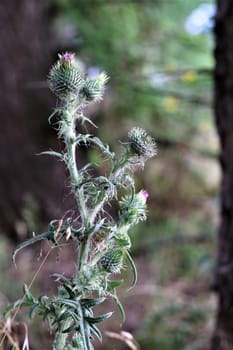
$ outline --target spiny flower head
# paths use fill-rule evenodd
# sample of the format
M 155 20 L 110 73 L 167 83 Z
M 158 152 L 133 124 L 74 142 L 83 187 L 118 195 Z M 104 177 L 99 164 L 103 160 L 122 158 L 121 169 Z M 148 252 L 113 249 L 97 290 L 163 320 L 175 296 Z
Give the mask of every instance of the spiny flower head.
M 73 63 L 75 58 L 74 54 L 69 52 L 66 52 L 62 54 L 58 54 L 58 56 L 61 62 L 62 61 L 69 63 Z
M 108 81 L 109 77 L 103 72 L 100 74 L 95 78 L 87 78 L 81 92 L 84 97 L 85 97 L 87 101 L 98 101 L 102 100 L 104 92 L 106 82 Z
M 123 250 L 120 248 L 112 248 L 103 255 L 100 259 L 98 263 L 98 265 L 99 267 L 107 272 L 112 273 L 119 273 L 123 266 L 123 259 L 124 255 L 123 254 Z
M 121 199 L 120 203 L 120 207 L 121 219 L 126 223 L 132 224 L 136 224 L 140 221 L 142 221 L 146 220 L 146 216 L 147 208 L 146 203 L 148 195 L 147 191 L 143 190 L 140 191 L 133 196 L 126 196 Z
M 147 191 L 143 189 L 141 191 L 136 194 L 138 201 L 141 201 L 142 205 L 146 205 L 146 202 L 149 195 Z
M 73 53 L 66 52 L 66 53 L 58 55 L 59 59 L 54 65 L 51 69 L 48 77 L 49 83 L 51 89 L 60 99 L 64 100 L 68 100 L 73 97 L 77 95 L 84 84 L 84 80 L 82 74 L 78 68 L 75 63 L 75 57 Z
M 157 148 L 156 143 L 153 137 L 152 137 L 142 128 L 138 127 L 134 127 L 129 131 L 128 136 L 130 145 L 133 151 L 137 153 L 138 155 L 143 157 L 150 158 L 156 155 L 157 153 Z

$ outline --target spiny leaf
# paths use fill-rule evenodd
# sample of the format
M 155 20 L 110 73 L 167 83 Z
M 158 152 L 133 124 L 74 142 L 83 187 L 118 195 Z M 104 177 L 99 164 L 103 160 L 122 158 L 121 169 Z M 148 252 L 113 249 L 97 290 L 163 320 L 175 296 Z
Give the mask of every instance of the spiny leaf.
M 78 114 L 77 116 L 82 122 L 83 125 L 86 121 L 87 122 L 93 126 L 93 127 L 98 128 L 96 124 L 92 122 L 89 118 L 82 114 Z
M 72 313 L 69 311 L 71 310 L 67 311 L 63 310 L 65 311 L 59 316 L 60 317 L 56 319 L 56 323 L 57 321 L 58 323 L 68 318 L 68 317 L 72 317 Z
M 37 303 L 37 301 L 33 296 L 28 287 L 25 283 L 23 286 L 24 299 L 23 300 L 24 305 L 26 305 L 31 306 L 29 305 L 33 304 Z
M 15 260 L 16 256 L 20 250 L 37 242 L 44 239 L 50 240 L 54 243 L 55 243 L 54 238 L 54 236 L 52 232 L 47 232 L 35 236 L 30 239 L 29 239 L 17 246 L 12 256 L 13 263 L 15 264 Z
M 48 155 L 57 157 L 63 160 L 64 160 L 64 155 L 61 153 L 53 151 L 45 151 L 38 154 L 39 155 Z
M 80 329 L 80 320 L 79 316 L 75 313 L 73 312 L 69 312 L 69 316 L 68 314 L 67 318 L 70 317 L 72 318 L 72 322 L 69 327 L 67 327 L 64 331 L 63 329 L 62 333 L 68 333 L 72 331 L 76 330 L 76 331 Z
M 92 324 L 99 323 L 104 321 L 112 316 L 113 312 L 111 312 L 95 317 L 85 317 L 85 319 L 88 323 Z
M 102 297 L 94 299 L 82 299 L 80 302 L 80 303 L 83 307 L 90 308 L 96 305 L 103 303 L 106 298 Z
M 52 316 L 51 315 L 51 309 L 47 307 L 44 311 L 38 313 L 42 315 L 44 321 L 46 318 L 48 317 L 48 321 L 49 321 L 49 324 L 52 325 L 53 323 L 53 319 L 50 318 L 52 317 L 49 317 L 48 316 Z
M 29 314 L 29 318 L 32 319 L 35 313 L 37 308 L 39 307 L 39 303 L 38 303 L 34 305 L 33 305 L 30 310 Z
M 133 278 L 132 285 L 131 289 L 132 288 L 136 285 L 137 281 L 137 270 L 133 260 L 131 256 L 127 250 L 126 251 L 126 256 L 131 267 L 133 272 Z
M 75 309 L 80 306 L 80 305 L 79 301 L 70 300 L 70 299 L 57 298 L 56 301 L 57 304 L 65 305 Z
M 120 286 L 124 283 L 124 280 L 122 279 L 120 280 L 108 280 L 107 284 L 108 288 L 108 291 L 113 292 L 115 288 L 119 287 Z
M 70 283 L 71 282 L 70 279 L 63 275 L 58 273 L 53 273 L 55 274 L 51 274 L 51 277 L 54 277 L 58 279 L 56 280 L 61 280 L 67 283 Z
M 12 311 L 18 309 L 22 307 L 33 307 L 35 304 L 37 307 L 38 303 L 38 302 L 33 296 L 26 285 L 24 285 L 23 288 L 24 297 L 9 305 L 5 308 L 3 312 L 3 316 L 5 317 Z
M 21 307 L 23 302 L 22 302 L 21 298 L 20 300 L 18 300 L 15 302 L 9 305 L 5 308 L 3 312 L 3 316 L 4 318 L 12 311 Z
M 100 330 L 93 324 L 90 325 L 91 332 L 101 343 L 102 341 L 102 335 Z
M 77 325 L 74 323 L 71 324 L 71 325 L 61 332 L 64 333 L 69 333 L 75 330 L 77 330 Z
M 125 321 L 126 318 L 124 309 L 118 297 L 117 296 L 115 290 L 114 293 L 112 296 L 118 308 L 122 318 L 122 322 L 126 322 Z
M 104 145 L 101 140 L 97 137 L 92 137 L 91 141 L 101 149 L 103 153 L 107 155 L 109 158 L 114 159 L 115 155 L 115 153 L 110 151 L 109 147 L 108 145 Z
M 39 303 L 44 306 L 45 304 L 46 306 L 46 300 L 48 300 L 48 296 L 44 295 L 40 295 L 38 298 Z
M 83 319 L 81 323 L 80 324 L 80 333 L 81 333 L 84 346 L 84 349 L 82 350 L 92 350 L 92 348 L 90 340 L 90 327 L 88 322 L 87 322 Z
M 103 226 L 105 222 L 106 219 L 104 218 L 102 219 L 95 224 L 97 225 L 95 225 L 93 233 L 95 233 L 99 231 Z

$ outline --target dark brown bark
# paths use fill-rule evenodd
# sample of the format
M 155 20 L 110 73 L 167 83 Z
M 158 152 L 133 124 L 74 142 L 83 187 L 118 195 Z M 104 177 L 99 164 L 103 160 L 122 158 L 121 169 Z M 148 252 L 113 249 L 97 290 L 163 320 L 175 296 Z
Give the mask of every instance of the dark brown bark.
M 218 260 L 216 272 L 216 289 L 219 300 L 216 327 L 212 342 L 211 350 L 229 350 L 233 349 L 233 0 L 217 0 L 217 10 L 215 30 L 215 38 L 216 42 L 215 53 L 216 64 L 215 71 L 215 112 L 217 129 L 219 134 L 221 149 L 220 160 L 222 168 L 221 201 L 221 221 L 219 229 L 218 250 Z
M 19 240 L 17 228 L 22 219 L 22 209 L 25 198 L 29 192 L 39 204 L 42 216 L 51 217 L 58 215 L 59 209 L 55 203 L 61 202 L 64 195 L 64 179 L 63 174 L 64 170 L 61 164 L 55 160 L 42 156 L 37 156 L 35 154 L 53 147 L 55 139 L 55 134 L 47 125 L 47 118 L 52 111 L 55 101 L 51 102 L 52 97 L 45 84 L 52 57 L 52 50 L 49 22 L 49 16 L 50 0 L 0 0 L 0 40 L 1 44 L 0 57 L 0 75 L 1 79 L 0 98 L 0 125 L 1 129 L 0 144 L 0 176 L 1 180 L 0 191 L 0 232 Z

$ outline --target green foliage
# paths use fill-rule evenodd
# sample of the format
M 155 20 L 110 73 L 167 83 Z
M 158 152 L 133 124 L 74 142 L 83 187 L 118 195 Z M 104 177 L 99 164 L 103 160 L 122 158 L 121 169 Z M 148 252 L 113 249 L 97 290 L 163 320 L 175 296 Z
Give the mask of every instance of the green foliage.
M 50 296 L 44 295 L 34 297 L 28 286 L 24 285 L 23 296 L 5 310 L 5 316 L 14 311 L 18 312 L 21 307 L 28 307 L 30 319 L 36 314 L 46 321 L 55 334 L 53 346 L 54 350 L 72 349 L 93 350 L 92 342 L 94 337 L 102 340 L 101 333 L 95 325 L 108 319 L 113 313 L 109 312 L 96 316 L 93 309 L 97 305 L 102 304 L 107 297 L 112 297 L 120 311 L 124 321 L 125 315 L 124 310 L 115 291 L 122 281 L 110 279 L 112 274 L 120 273 L 124 266 L 124 257 L 132 268 L 133 274 L 133 287 L 137 280 L 137 273 L 135 265 L 129 251 L 131 243 L 128 231 L 135 224 L 146 219 L 146 203 L 148 194 L 144 189 L 136 193 L 133 172 L 139 167 L 143 167 L 145 161 L 156 154 L 156 145 L 153 138 L 147 134 L 145 130 L 141 128 L 131 130 L 128 143 L 122 144 L 123 149 L 121 154 L 117 156 L 98 138 L 88 133 L 84 134 L 77 130 L 76 124 L 92 123 L 83 113 L 84 108 L 92 101 L 101 101 L 108 77 L 103 73 L 91 80 L 78 68 L 73 54 L 67 52 L 59 56 L 59 60 L 51 69 L 49 76 L 50 89 L 59 97 L 61 105 L 55 110 L 58 117 L 57 126 L 58 137 L 62 139 L 65 144 L 65 150 L 61 153 L 50 151 L 41 153 L 45 155 L 55 156 L 64 162 L 69 172 L 71 188 L 77 204 L 77 220 L 70 217 L 50 221 L 47 232 L 37 235 L 18 246 L 13 255 L 14 263 L 17 254 L 24 248 L 41 240 L 47 240 L 54 246 L 59 246 L 62 239 L 75 243 L 78 250 L 78 257 L 74 276 L 69 278 L 59 274 L 54 274 L 60 285 L 57 294 Z M 80 168 L 76 159 L 76 150 L 82 143 L 96 146 L 105 157 L 109 164 L 109 173 L 105 176 L 95 176 L 91 171 L 93 165 L 89 163 Z M 119 214 L 117 220 L 105 209 L 113 200 L 119 203 Z M 140 153 L 138 147 L 135 153 L 135 143 L 140 144 Z M 50 122 L 54 114 L 49 118 Z

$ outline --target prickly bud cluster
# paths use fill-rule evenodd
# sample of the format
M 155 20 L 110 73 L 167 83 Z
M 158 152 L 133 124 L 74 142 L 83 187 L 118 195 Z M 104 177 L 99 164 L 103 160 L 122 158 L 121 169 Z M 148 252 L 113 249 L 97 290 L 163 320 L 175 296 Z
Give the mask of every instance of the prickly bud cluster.
M 147 209 L 146 202 L 148 195 L 148 193 L 144 190 L 139 191 L 134 197 L 128 196 L 123 197 L 121 201 L 120 202 L 120 208 L 121 218 L 124 222 L 128 222 L 130 224 L 136 224 L 140 221 L 142 221 L 146 220 L 146 213 Z
M 108 79 L 108 77 L 105 73 L 101 73 L 97 78 L 93 79 L 88 79 L 88 77 L 85 81 L 85 83 L 81 91 L 82 95 L 86 98 L 87 101 L 99 101 L 103 98 L 105 82 L 106 83 Z
M 75 63 L 74 54 L 68 53 L 63 54 L 59 55 L 59 59 L 57 63 L 51 68 L 48 79 L 49 79 L 49 84 L 51 89 L 60 99 L 65 100 L 76 95 L 84 85 L 84 80 L 80 71 L 77 67 Z
M 123 266 L 123 252 L 121 248 L 113 248 L 105 253 L 100 259 L 98 264 L 99 266 L 100 267 L 107 272 L 112 273 L 119 273 L 121 270 Z
M 150 135 L 148 135 L 146 131 L 142 128 L 138 127 L 134 127 L 129 131 L 128 136 L 130 145 L 133 151 L 137 153 L 140 156 L 147 157 L 145 158 L 150 158 L 156 155 L 157 153 L 157 149 L 155 141 Z

